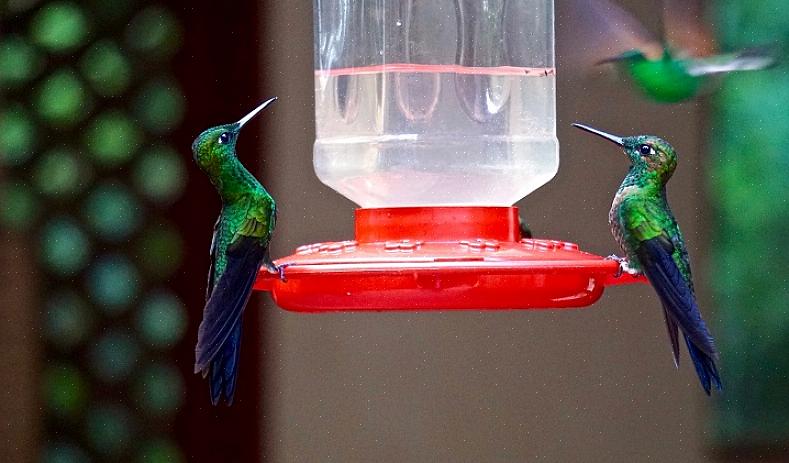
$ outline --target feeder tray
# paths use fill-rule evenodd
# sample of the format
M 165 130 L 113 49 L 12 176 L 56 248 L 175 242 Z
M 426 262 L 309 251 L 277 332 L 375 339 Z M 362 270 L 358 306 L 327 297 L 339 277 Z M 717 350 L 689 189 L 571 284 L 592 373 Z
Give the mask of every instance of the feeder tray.
M 518 213 L 515 207 L 411 207 L 395 208 L 357 209 L 355 219 L 355 240 L 301 245 L 293 255 L 276 260 L 276 265 L 285 265 L 286 282 L 262 268 L 255 285 L 256 290 L 269 291 L 277 304 L 284 309 L 301 312 L 373 310 L 377 311 L 418 310 L 574 308 L 590 305 L 599 299 L 605 286 L 644 281 L 625 274 L 617 277 L 619 263 L 596 255 L 580 251 L 577 244 L 553 240 L 520 238 Z

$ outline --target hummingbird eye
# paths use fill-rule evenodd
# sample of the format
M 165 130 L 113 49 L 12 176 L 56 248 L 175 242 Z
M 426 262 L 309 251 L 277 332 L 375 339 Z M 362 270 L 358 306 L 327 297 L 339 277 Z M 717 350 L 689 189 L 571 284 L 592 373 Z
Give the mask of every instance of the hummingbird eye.
M 656 153 L 654 149 L 650 145 L 646 144 L 643 144 L 639 146 L 639 150 L 642 155 L 652 155 Z
M 221 144 L 225 144 L 229 142 L 231 136 L 229 132 L 224 132 L 219 136 L 218 141 L 218 143 Z

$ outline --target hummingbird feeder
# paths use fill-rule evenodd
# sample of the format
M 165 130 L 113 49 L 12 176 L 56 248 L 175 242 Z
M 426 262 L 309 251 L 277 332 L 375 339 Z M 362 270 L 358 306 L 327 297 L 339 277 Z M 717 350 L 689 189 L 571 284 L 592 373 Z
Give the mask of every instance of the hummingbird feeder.
M 270 292 L 278 305 L 293 311 L 566 308 L 590 305 L 600 297 L 606 285 L 634 282 L 632 276 L 618 276 L 619 262 L 581 251 L 576 244 L 548 239 L 521 238 L 517 208 L 511 205 L 549 181 L 558 169 L 558 145 L 555 129 L 555 80 L 552 0 L 382 0 L 374 3 L 351 0 L 314 0 L 316 129 L 314 168 L 321 181 L 360 205 L 355 217 L 355 239 L 305 245 L 275 263 L 286 266 L 284 281 L 262 268 L 254 288 Z

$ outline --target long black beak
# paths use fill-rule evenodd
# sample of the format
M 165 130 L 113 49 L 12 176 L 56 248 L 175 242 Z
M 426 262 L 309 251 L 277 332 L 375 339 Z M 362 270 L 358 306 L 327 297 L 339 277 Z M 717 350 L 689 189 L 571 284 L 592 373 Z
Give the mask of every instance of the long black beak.
M 573 126 L 582 130 L 592 133 L 612 142 L 620 146 L 624 146 L 623 138 L 612 134 L 607 133 L 583 124 L 577 123 L 572 123 Z
M 237 130 L 239 130 L 250 120 L 269 105 L 278 99 L 274 97 L 267 100 L 254 109 L 242 118 L 237 122 Z
M 595 66 L 611 63 L 615 63 L 621 61 L 625 61 L 626 57 L 622 55 L 617 55 L 619 56 L 615 56 L 607 58 L 602 59 L 594 63 Z

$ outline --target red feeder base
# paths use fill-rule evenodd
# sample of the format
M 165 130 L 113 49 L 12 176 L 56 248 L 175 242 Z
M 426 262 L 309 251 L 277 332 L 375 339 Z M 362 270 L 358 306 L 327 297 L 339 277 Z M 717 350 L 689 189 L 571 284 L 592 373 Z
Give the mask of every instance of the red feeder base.
M 256 282 L 255 290 L 270 291 L 277 304 L 284 309 L 303 312 L 350 310 L 424 310 L 569 308 L 587 306 L 599 299 L 605 286 L 642 281 L 626 275 L 617 278 L 618 263 L 579 250 L 577 244 L 545 239 L 520 239 L 517 207 L 427 207 L 364 209 L 356 210 L 356 240 L 312 244 L 299 247 L 294 254 L 275 261 L 279 265 L 286 265 L 284 281 L 262 269 Z

